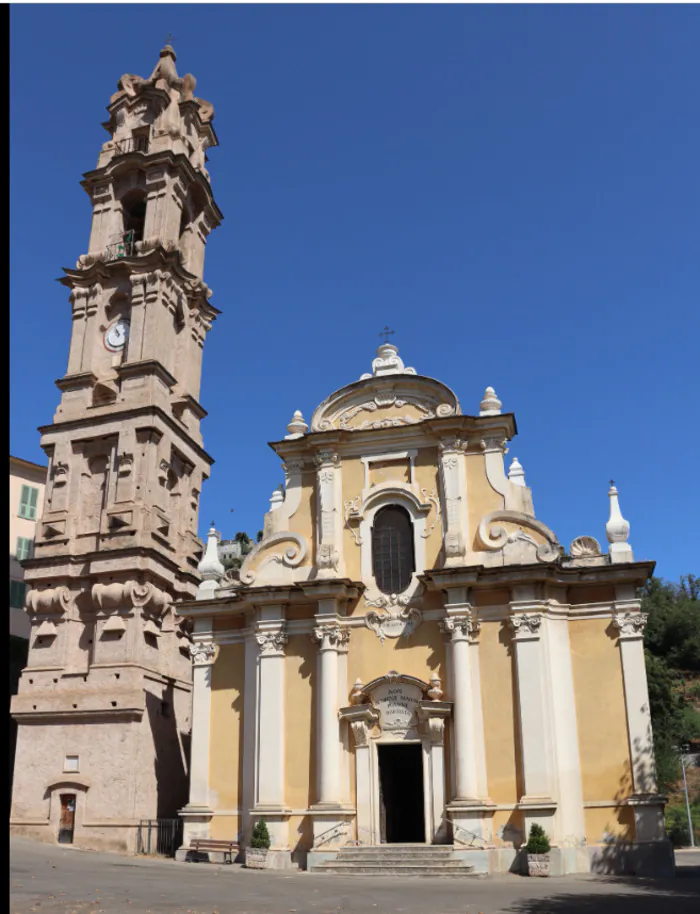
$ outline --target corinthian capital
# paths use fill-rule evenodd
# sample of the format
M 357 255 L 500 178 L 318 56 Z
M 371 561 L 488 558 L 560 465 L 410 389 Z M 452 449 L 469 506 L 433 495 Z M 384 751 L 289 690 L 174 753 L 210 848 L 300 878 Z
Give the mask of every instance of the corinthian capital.
M 256 634 L 256 640 L 260 648 L 260 653 L 267 656 L 283 656 L 284 652 L 284 648 L 288 639 L 283 630 L 271 632 L 260 632 Z
M 508 622 L 514 632 L 514 640 L 532 640 L 540 637 L 540 628 L 542 620 L 542 615 L 538 613 L 528 613 L 526 614 L 519 614 L 510 616 Z
M 641 638 L 648 619 L 648 614 L 639 612 L 620 612 L 614 613 L 612 619 L 614 627 L 618 629 L 620 639 L 628 639 Z
M 214 661 L 216 651 L 214 643 L 208 642 L 196 642 L 190 645 L 190 655 L 195 666 L 210 666 Z
M 448 635 L 452 641 L 466 640 L 477 635 L 480 628 L 480 623 L 469 612 L 465 614 L 446 617 L 439 623 L 439 627 L 442 633 Z
M 349 641 L 350 631 L 339 626 L 329 625 L 322 625 L 314 628 L 312 638 L 315 641 L 319 643 L 319 650 L 335 650 L 344 645 Z

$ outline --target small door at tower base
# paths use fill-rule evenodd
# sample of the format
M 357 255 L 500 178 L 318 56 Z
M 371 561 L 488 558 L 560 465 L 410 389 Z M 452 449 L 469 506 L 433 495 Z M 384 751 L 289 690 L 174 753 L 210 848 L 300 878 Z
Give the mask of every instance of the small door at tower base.
M 60 797 L 61 806 L 58 839 L 59 843 L 73 844 L 76 798 L 74 794 L 62 794 Z

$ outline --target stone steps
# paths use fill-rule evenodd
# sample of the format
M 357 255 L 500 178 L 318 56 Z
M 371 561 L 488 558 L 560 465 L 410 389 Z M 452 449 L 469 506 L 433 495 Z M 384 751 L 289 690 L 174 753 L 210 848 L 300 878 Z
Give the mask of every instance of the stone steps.
M 402 845 L 392 844 L 377 846 L 349 846 L 341 848 L 336 859 L 326 861 L 310 868 L 310 872 L 343 875 L 361 874 L 366 875 L 421 876 L 438 876 L 445 877 L 474 875 L 474 867 L 454 858 L 452 845 Z

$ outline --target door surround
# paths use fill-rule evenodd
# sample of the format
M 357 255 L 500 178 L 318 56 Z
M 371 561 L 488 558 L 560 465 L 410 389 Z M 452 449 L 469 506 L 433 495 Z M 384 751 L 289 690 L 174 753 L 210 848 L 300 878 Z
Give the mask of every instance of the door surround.
M 381 844 L 380 823 L 378 745 L 412 743 L 421 745 L 423 765 L 423 811 L 425 844 L 446 843 L 447 837 L 445 811 L 446 789 L 445 778 L 444 733 L 445 722 L 451 714 L 451 702 L 426 699 L 431 684 L 414 677 L 392 671 L 353 691 L 355 705 L 340 710 L 341 719 L 349 721 L 355 739 L 357 812 L 356 817 L 358 843 L 372 845 Z

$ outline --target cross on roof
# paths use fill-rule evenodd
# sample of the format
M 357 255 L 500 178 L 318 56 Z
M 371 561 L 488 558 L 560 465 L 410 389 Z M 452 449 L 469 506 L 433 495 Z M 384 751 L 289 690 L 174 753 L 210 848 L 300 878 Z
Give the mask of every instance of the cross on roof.
M 394 334 L 395 331 L 389 329 L 388 325 L 385 325 L 384 329 L 378 333 L 380 337 L 384 336 L 385 338 L 384 342 L 387 343 L 389 342 L 389 336 Z
M 614 480 L 612 479 L 610 479 L 610 486 L 613 487 L 614 487 Z
M 171 32 L 169 32 L 165 42 L 166 45 L 171 45 L 174 40 L 174 37 L 173 37 Z

